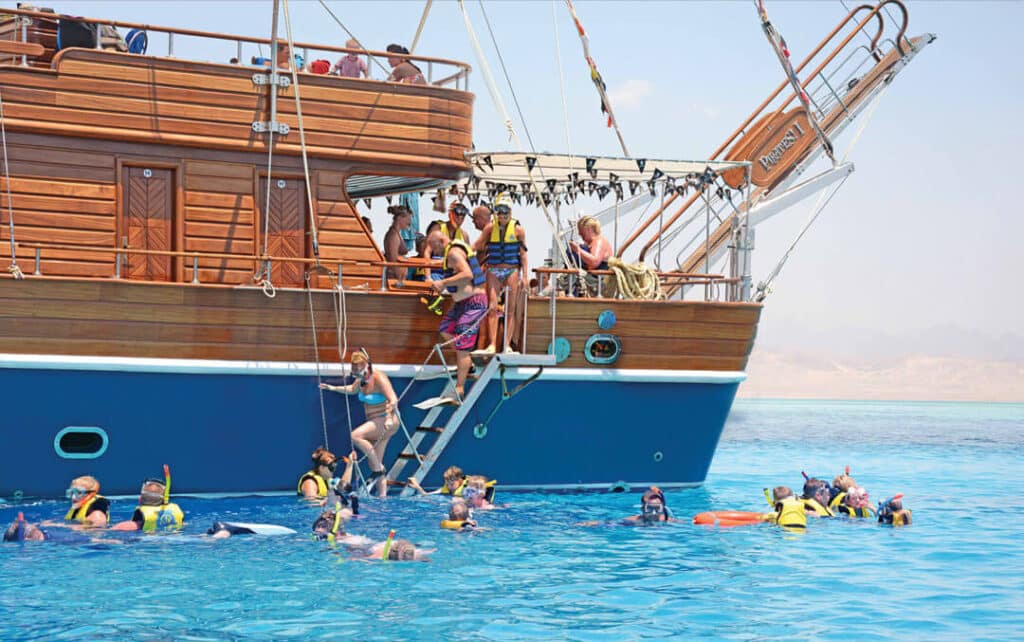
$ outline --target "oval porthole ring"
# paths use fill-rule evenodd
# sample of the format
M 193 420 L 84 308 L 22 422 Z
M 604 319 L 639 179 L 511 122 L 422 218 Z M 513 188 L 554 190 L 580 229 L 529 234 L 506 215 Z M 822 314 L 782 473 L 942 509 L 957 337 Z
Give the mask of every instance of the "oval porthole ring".
M 58 432 L 54 439 L 53 443 L 56 454 L 62 458 L 67 459 L 93 459 L 98 458 L 104 454 L 109 444 L 109 439 L 107 434 L 103 429 L 98 427 L 68 426 Z M 75 452 L 67 450 L 62 443 L 64 439 L 71 435 L 94 435 L 99 438 L 99 446 L 92 450 L 79 452 Z
M 660 451 L 656 451 L 653 456 L 654 461 L 657 462 L 661 462 L 663 459 L 663 453 Z

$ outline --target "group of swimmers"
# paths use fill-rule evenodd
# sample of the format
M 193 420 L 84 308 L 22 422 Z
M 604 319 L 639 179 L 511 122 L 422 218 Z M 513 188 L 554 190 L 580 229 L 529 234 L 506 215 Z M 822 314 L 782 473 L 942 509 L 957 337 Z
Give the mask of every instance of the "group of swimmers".
M 913 512 L 903 506 L 901 493 L 878 503 L 877 509 L 871 506 L 868 492 L 851 477 L 848 466 L 845 472 L 834 477 L 831 484 L 824 480 L 804 474 L 803 494 L 798 498 L 788 486 L 775 486 L 769 498 L 768 489 L 763 490 L 773 511 L 763 515 L 763 520 L 788 528 L 806 528 L 808 516 L 823 518 L 841 517 L 862 518 L 877 517 L 878 523 L 895 526 L 911 525 Z

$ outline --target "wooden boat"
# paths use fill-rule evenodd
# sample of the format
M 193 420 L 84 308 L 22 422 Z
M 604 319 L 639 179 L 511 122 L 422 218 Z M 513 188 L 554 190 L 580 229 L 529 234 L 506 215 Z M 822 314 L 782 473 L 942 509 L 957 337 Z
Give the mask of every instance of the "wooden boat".
M 703 482 L 754 342 L 762 304 L 753 301 L 743 213 L 790 198 L 795 179 L 820 151 L 808 136 L 785 150 L 766 172 L 756 164 L 803 115 L 788 110 L 782 85 L 707 162 L 734 163 L 713 175 L 705 190 L 731 186 L 742 199 L 735 220 L 710 231 L 693 260 L 658 275 L 672 300 L 642 300 L 572 296 L 556 287 L 528 299 L 519 353 L 490 361 L 460 408 L 417 411 L 411 403 L 441 393 L 452 354 L 438 349 L 437 318 L 420 302 L 424 287 L 387 277 L 387 264 L 358 213 L 360 200 L 469 184 L 487 173 L 469 161 L 474 96 L 467 91 L 468 64 L 410 55 L 431 74 L 422 85 L 340 77 L 89 47 L 56 47 L 61 22 L 227 40 L 246 45 L 272 45 L 272 40 L 7 9 L 0 25 L 0 92 L 4 138 L 1 245 L 12 249 L 11 269 L 0 278 L 0 382 L 8 402 L 2 434 L 10 456 L 0 472 L 0 496 L 55 496 L 75 475 L 94 474 L 108 493 L 134 493 L 141 478 L 169 462 L 178 492 L 289 491 L 316 445 L 347 453 L 351 428 L 362 420 L 362 408 L 318 391 L 317 381 L 341 377 L 344 348 L 363 347 L 403 393 L 401 412 L 409 440 L 399 433 L 388 450 L 389 479 L 397 485 L 409 474 L 434 484 L 445 467 L 456 462 L 487 473 L 509 488 L 606 488 L 617 482 L 685 487 Z M 829 113 L 845 109 L 848 119 L 823 120 L 831 131 L 844 126 L 931 38 L 906 38 L 903 25 L 888 25 L 879 9 L 889 1 L 855 9 L 809 58 L 829 54 L 806 81 L 827 77 L 850 52 L 853 34 L 878 29 L 854 83 L 830 97 Z M 616 354 L 590 354 L 588 340 L 609 332 L 616 337 Z M 708 257 L 729 247 L 728 274 L 712 274 Z M 336 53 L 344 48 L 293 42 L 294 50 Z M 568 341 L 568 354 L 555 356 L 555 338 Z M 599 327 L 597 318 L 614 314 L 614 328 Z M 540 279 L 554 279 L 560 270 L 540 268 Z M 508 387 L 531 381 L 513 399 Z

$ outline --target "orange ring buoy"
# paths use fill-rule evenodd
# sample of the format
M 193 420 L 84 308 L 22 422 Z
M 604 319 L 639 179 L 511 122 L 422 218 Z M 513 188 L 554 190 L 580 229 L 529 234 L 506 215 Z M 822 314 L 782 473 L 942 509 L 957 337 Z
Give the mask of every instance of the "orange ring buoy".
M 693 519 L 693 524 L 704 525 L 713 525 L 721 527 L 728 527 L 750 525 L 760 523 L 764 521 L 763 514 L 755 512 L 745 511 L 711 511 L 698 514 Z

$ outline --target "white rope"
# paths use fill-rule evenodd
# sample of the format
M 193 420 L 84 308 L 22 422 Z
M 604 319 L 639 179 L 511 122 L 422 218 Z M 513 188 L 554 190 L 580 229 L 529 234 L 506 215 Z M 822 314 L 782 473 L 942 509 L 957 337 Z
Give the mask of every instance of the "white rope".
M 319 266 L 319 247 L 316 217 L 312 195 L 307 149 L 304 128 L 304 122 L 301 107 L 300 91 L 297 70 L 294 57 L 294 44 L 291 27 L 288 0 L 282 0 L 284 12 L 286 31 L 290 57 L 289 62 L 299 131 L 301 154 L 303 165 L 311 236 L 311 245 L 314 256 Z M 271 91 L 277 91 L 276 85 Z
M 569 159 L 569 166 L 570 174 L 574 172 L 574 157 L 572 151 L 569 120 L 562 59 L 560 52 L 560 42 L 558 30 L 557 11 L 557 4 L 558 0 L 552 0 L 551 2 L 556 51 L 556 59 L 559 73 L 560 89 L 563 111 L 563 117 L 567 151 Z M 572 203 L 573 215 L 577 214 L 575 198 Z
M 485 83 L 492 98 L 503 119 L 510 136 L 510 140 L 514 142 L 517 150 L 522 152 L 522 145 L 512 125 L 512 121 L 501 97 L 486 59 L 475 34 L 464 0 L 459 0 L 459 6 L 462 12 L 468 35 L 485 79 Z M 541 209 L 553 235 L 558 236 L 559 230 L 543 200 L 542 191 L 532 174 L 532 170 L 528 170 L 530 181 L 536 195 L 536 202 Z M 564 248 L 560 243 L 557 248 L 565 265 L 570 264 Z M 511 84 L 506 72 L 506 80 Z M 494 45 L 497 50 L 497 44 L 495 40 Z M 493 41 L 493 30 L 491 33 Z
M 278 71 L 277 67 L 278 47 L 277 35 L 278 27 L 278 2 L 274 0 L 270 54 L 271 52 L 270 88 L 270 109 L 267 145 L 268 154 L 267 160 L 266 184 L 264 209 L 262 213 L 264 219 L 263 242 L 263 250 L 262 254 L 265 258 L 269 252 L 269 217 L 273 156 L 274 128 L 277 118 L 277 85 Z M 270 261 L 264 258 L 262 268 L 254 274 L 254 280 L 263 287 L 263 293 L 271 299 L 277 294 L 272 283 Z
M 319 401 L 321 413 L 324 444 L 324 448 L 330 449 L 329 445 L 326 414 L 324 398 L 324 390 L 319 386 L 322 382 L 319 353 L 317 331 L 312 295 L 310 273 L 307 271 L 305 275 L 305 283 L 311 322 L 315 365 L 316 369 L 317 387 L 319 394 Z
M 9 234 L 11 261 L 8 271 L 14 278 L 19 280 L 24 279 L 24 275 L 17 264 L 16 255 L 16 250 L 15 227 L 12 203 L 11 186 L 11 182 L 9 170 L 9 162 L 6 138 L 5 121 L 3 110 L 2 94 L 0 94 L 0 139 L 2 139 L 4 170 L 4 174 L 6 181 L 6 188 Z
M 409 48 L 410 54 L 414 52 L 424 28 L 433 0 L 427 0 L 418 26 L 416 32 Z

